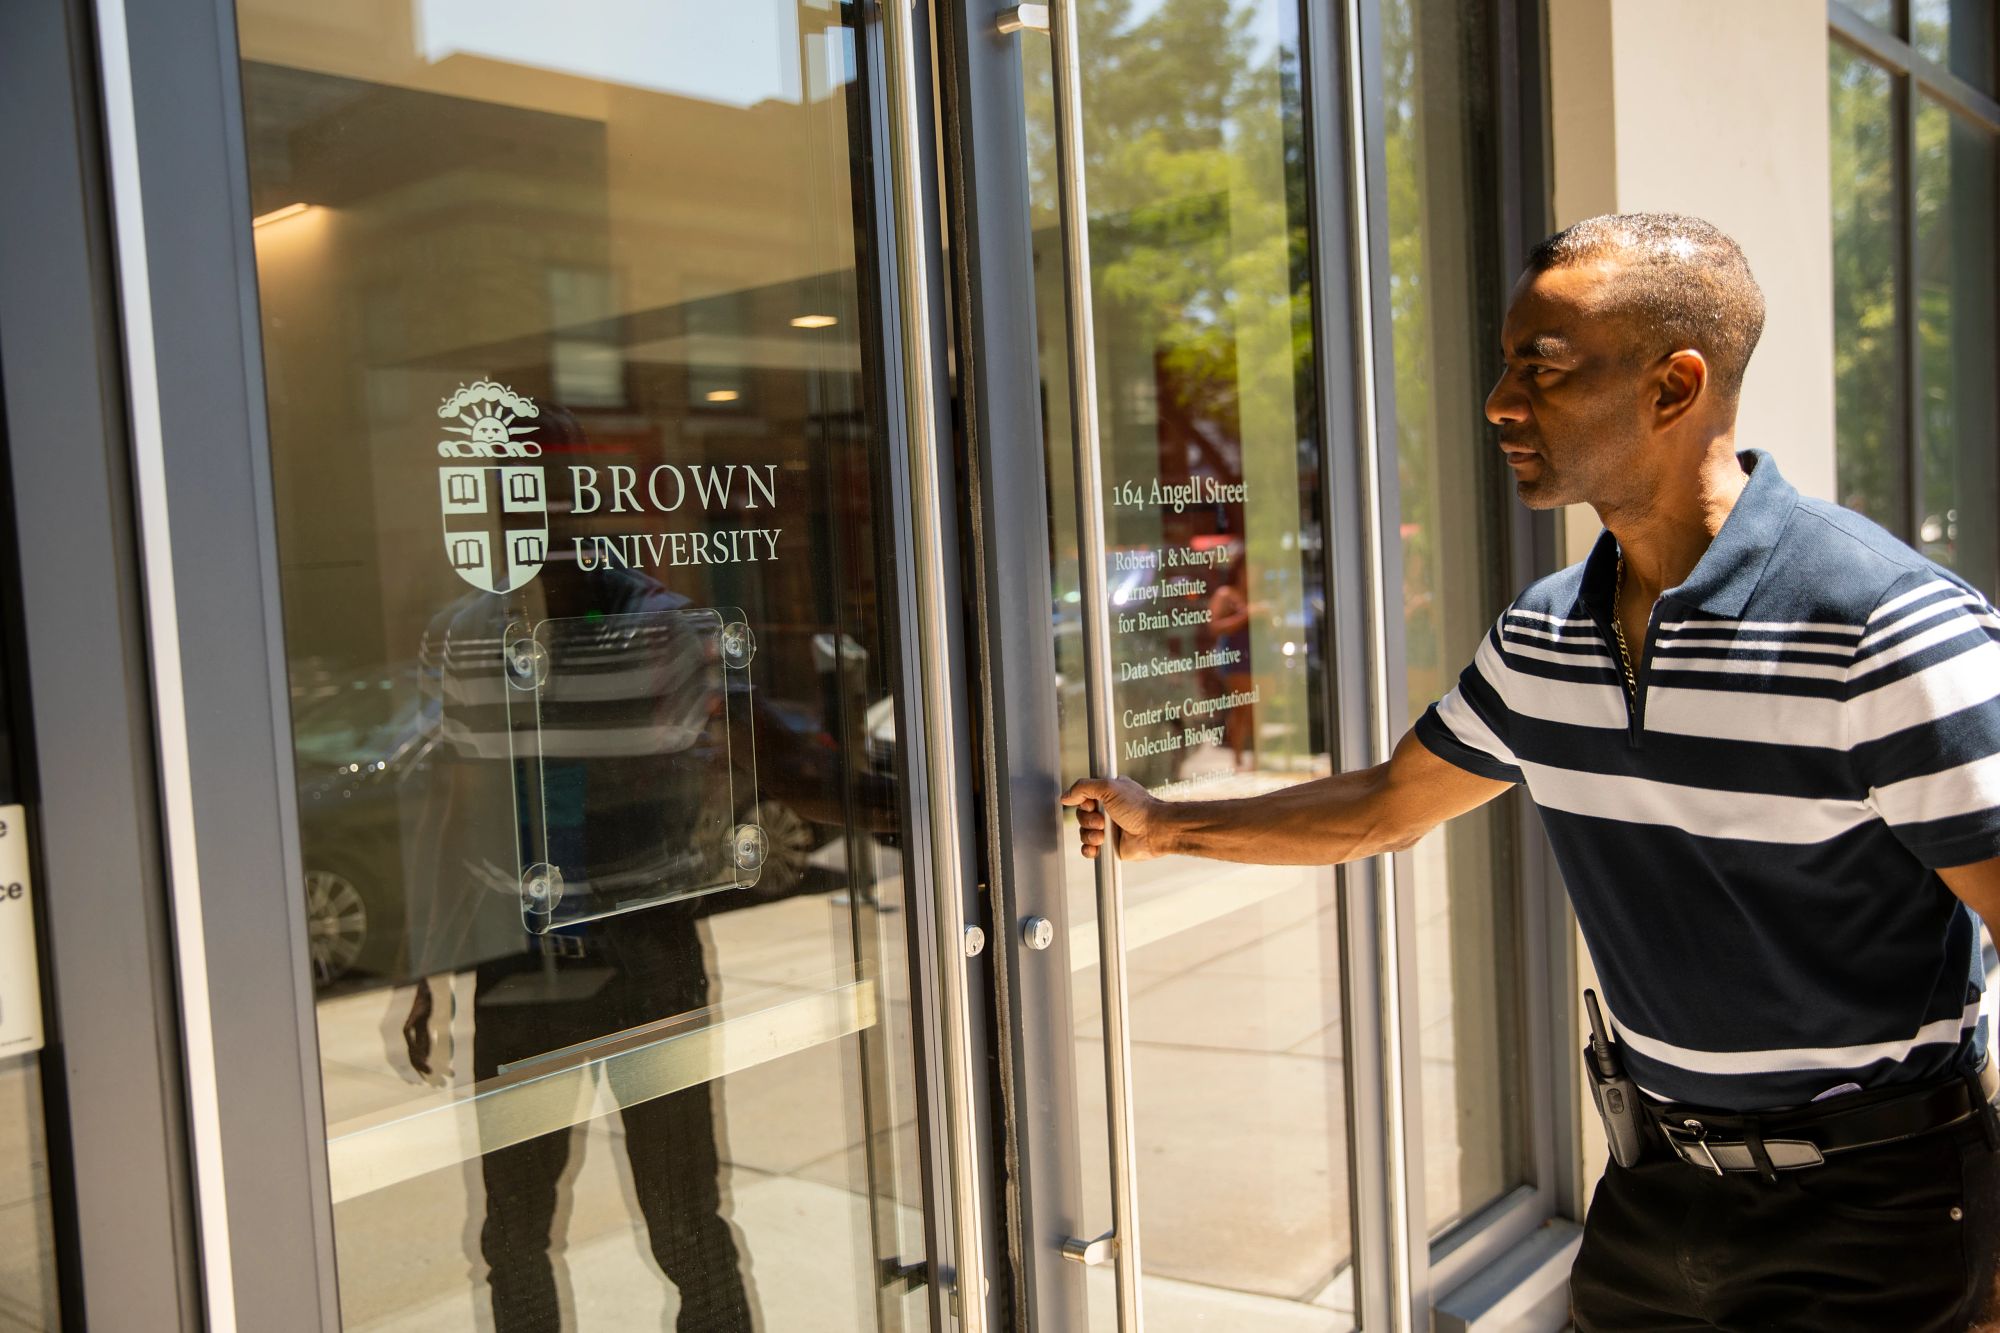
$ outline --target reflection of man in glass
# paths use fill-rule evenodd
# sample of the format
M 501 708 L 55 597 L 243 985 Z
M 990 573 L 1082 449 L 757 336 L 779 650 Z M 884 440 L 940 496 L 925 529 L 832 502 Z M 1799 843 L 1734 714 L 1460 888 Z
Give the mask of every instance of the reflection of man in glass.
M 1240 542 L 1228 548 L 1230 559 L 1210 598 L 1208 628 L 1213 648 L 1226 655 L 1233 653 L 1235 657 L 1218 665 L 1211 673 L 1210 698 L 1249 689 L 1253 685 L 1249 629 L 1251 614 L 1247 588 L 1247 554 Z M 1220 711 L 1225 740 L 1235 768 L 1244 769 L 1246 754 L 1254 762 L 1254 705 L 1246 703 Z
M 533 935 L 521 925 L 519 847 L 540 844 L 577 895 L 591 895 L 593 883 L 668 881 L 683 867 L 713 785 L 678 722 L 708 678 L 692 660 L 701 645 L 686 633 L 630 637 L 596 631 L 609 624 L 668 623 L 686 601 L 637 570 L 583 572 L 557 558 L 527 590 L 462 597 L 430 623 L 423 647 L 426 685 L 437 693 L 445 756 L 420 843 L 438 851 L 428 904 L 411 906 L 412 950 L 420 975 L 476 969 L 472 1071 L 478 1082 L 566 1067 L 565 1049 L 700 1011 L 709 1004 L 709 982 L 697 920 L 715 897 L 669 902 Z M 747 1330 L 756 1326 L 738 1238 L 724 1213 L 714 1100 L 704 1079 L 662 1095 L 616 1086 L 633 1189 L 658 1266 L 678 1290 L 680 1330 Z M 565 1301 L 551 1250 L 571 1169 L 572 1126 L 488 1151 L 480 1160 L 487 1207 L 478 1245 L 488 1268 L 495 1333 L 562 1328 Z M 570 703 L 559 725 L 538 728 L 532 754 L 516 754 L 519 712 L 533 695 L 509 689 L 499 650 L 509 623 L 547 621 L 575 627 L 550 669 L 590 673 L 586 704 Z M 416 1071 L 430 1074 L 431 991 L 421 985 L 404 1032 Z M 538 783 L 540 815 L 517 814 L 517 790 Z M 568 416 L 545 408 L 546 436 L 576 433 Z M 536 844 L 526 818 L 540 818 L 543 838 Z

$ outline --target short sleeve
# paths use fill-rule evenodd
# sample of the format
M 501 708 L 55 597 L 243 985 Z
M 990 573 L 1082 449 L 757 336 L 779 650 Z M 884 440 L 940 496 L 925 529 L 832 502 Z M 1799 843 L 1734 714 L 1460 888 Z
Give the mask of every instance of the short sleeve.
M 1932 870 L 2000 857 L 2000 618 L 1978 593 L 1932 569 L 1903 577 L 1883 595 L 1867 623 L 1846 677 L 1846 735 L 1851 762 L 1873 809 L 1917 859 Z
M 1514 784 L 1525 780 L 1508 740 L 1511 716 L 1497 683 L 1506 669 L 1499 652 L 1499 625 L 1495 625 L 1461 674 L 1457 685 L 1425 711 L 1413 729 L 1419 741 L 1439 758 L 1482 777 Z

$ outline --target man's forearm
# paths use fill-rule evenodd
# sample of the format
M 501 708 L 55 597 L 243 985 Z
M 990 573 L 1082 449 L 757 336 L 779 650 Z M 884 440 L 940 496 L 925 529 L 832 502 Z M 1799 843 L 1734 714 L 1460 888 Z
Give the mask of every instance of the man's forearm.
M 1340 863 L 1403 849 L 1429 828 L 1413 828 L 1386 820 L 1387 768 L 1381 766 L 1311 781 L 1247 798 L 1211 801 L 1163 802 L 1155 811 L 1162 851 L 1247 863 L 1287 865 Z
M 1094 857 L 1112 850 L 1135 859 L 1178 853 L 1252 864 L 1325 865 L 1407 849 L 1443 821 L 1482 805 L 1508 789 L 1511 783 L 1476 774 L 1432 754 L 1411 731 L 1400 740 L 1386 763 L 1237 800 L 1179 802 L 1159 800 L 1130 778 L 1083 778 L 1072 784 L 1060 799 L 1076 809 L 1083 854 Z

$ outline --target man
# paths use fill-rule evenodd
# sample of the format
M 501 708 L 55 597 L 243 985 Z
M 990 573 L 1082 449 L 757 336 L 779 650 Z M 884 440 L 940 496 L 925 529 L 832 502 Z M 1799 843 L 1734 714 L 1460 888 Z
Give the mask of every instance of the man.
M 1407 848 L 1438 824 L 1525 782 L 1541 813 L 1598 970 L 1623 1072 L 1637 1084 L 1643 1152 L 1609 1165 L 1593 1198 L 1571 1289 L 1579 1329 L 1963 1330 L 1991 1291 L 2000 1216 L 1975 917 L 2000 918 L 2000 620 L 1971 588 L 1856 514 L 1796 494 L 1766 453 L 1736 448 L 1737 394 L 1764 320 L 1763 298 L 1736 243 L 1697 218 L 1646 214 L 1589 219 L 1541 243 L 1515 289 L 1501 335 L 1506 368 L 1485 404 L 1523 501 L 1533 509 L 1587 502 L 1607 528 L 1586 560 L 1529 587 L 1502 616 L 1459 681 L 1377 767 L 1236 801 L 1162 803 L 1128 780 L 1078 781 L 1062 800 L 1078 808 L 1084 852 L 1137 859 L 1175 852 L 1258 863 L 1335 863 Z

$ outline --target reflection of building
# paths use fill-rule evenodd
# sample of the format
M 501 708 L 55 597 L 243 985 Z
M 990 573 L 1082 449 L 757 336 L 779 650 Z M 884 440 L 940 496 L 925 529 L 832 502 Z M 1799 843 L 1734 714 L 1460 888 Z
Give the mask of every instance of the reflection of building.
M 935 121 L 897 131 L 895 15 L 850 4 L 569 6 L 560 16 L 435 0 L 64 3 L 0 18 L 1 160 L 36 187 L 0 201 L 0 346 L 10 547 L 0 795 L 19 795 L 34 839 L 52 1047 L 1 1065 L 0 1237 L 37 1280 L 0 1289 L 0 1324 L 69 1311 L 99 1327 L 461 1327 L 480 1295 L 466 1241 L 483 1150 L 592 1137 L 564 1205 L 558 1302 L 583 1329 L 656 1322 L 680 1299 L 642 1254 L 612 1114 L 700 1088 L 716 1137 L 699 1165 L 753 1261 L 769 1328 L 944 1327 L 950 1276 L 984 1266 L 995 1326 L 1085 1327 L 1106 1272 L 1063 1262 L 1058 1229 L 1110 1226 L 1094 888 L 1046 802 L 1108 707 L 1132 772 L 1181 795 L 1249 791 L 1364 762 L 1449 680 L 1512 590 L 1590 535 L 1587 514 L 1539 524 L 1516 509 L 1479 417 L 1507 283 L 1528 243 L 1556 223 L 1602 211 L 1666 206 L 1706 214 L 1744 241 L 1773 308 L 1742 424 L 1804 490 L 1853 503 L 1992 588 L 1995 522 L 1995 32 L 1990 5 L 1684 1 L 1678 28 L 1605 0 L 1355 1 L 1353 9 L 1269 0 L 1174 6 L 1096 0 L 1080 8 L 1099 424 L 1109 503 L 1117 681 L 1088 682 L 1050 45 L 953 0 L 911 72 Z M 1383 1328 L 1549 1327 L 1599 1150 L 1576 1096 L 1578 954 L 1532 818 L 1506 805 L 1425 841 L 1385 875 L 1160 863 L 1127 875 L 1126 931 L 1142 1282 L 1156 1326 Z M 696 812 L 704 882 L 740 825 L 763 833 L 756 884 L 707 894 L 674 963 L 594 956 L 618 928 L 522 930 L 540 867 L 657 887 Z M 697 608 L 742 608 L 745 687 L 692 690 L 627 640 L 581 576 L 644 578 Z M 472 829 L 481 949 L 519 984 L 412 957 L 409 923 L 447 838 Z M 754 777 L 706 738 L 670 785 L 637 737 L 711 736 L 720 715 L 753 731 Z M 499 1019 L 498 1031 L 561 1032 L 475 1069 L 460 1012 L 552 1004 Z M 589 710 L 543 729 L 547 670 Z M 534 654 L 550 619 L 581 624 L 569 658 Z M 965 1032 L 944 1027 L 946 977 L 973 997 Z M 438 1008 L 408 1033 L 414 967 Z M 903 246 L 897 229 L 934 206 L 938 232 Z M 910 463 L 933 436 L 940 496 Z M 425 628 L 468 606 L 449 645 Z M 424 1084 L 405 1042 L 439 1054 Z

